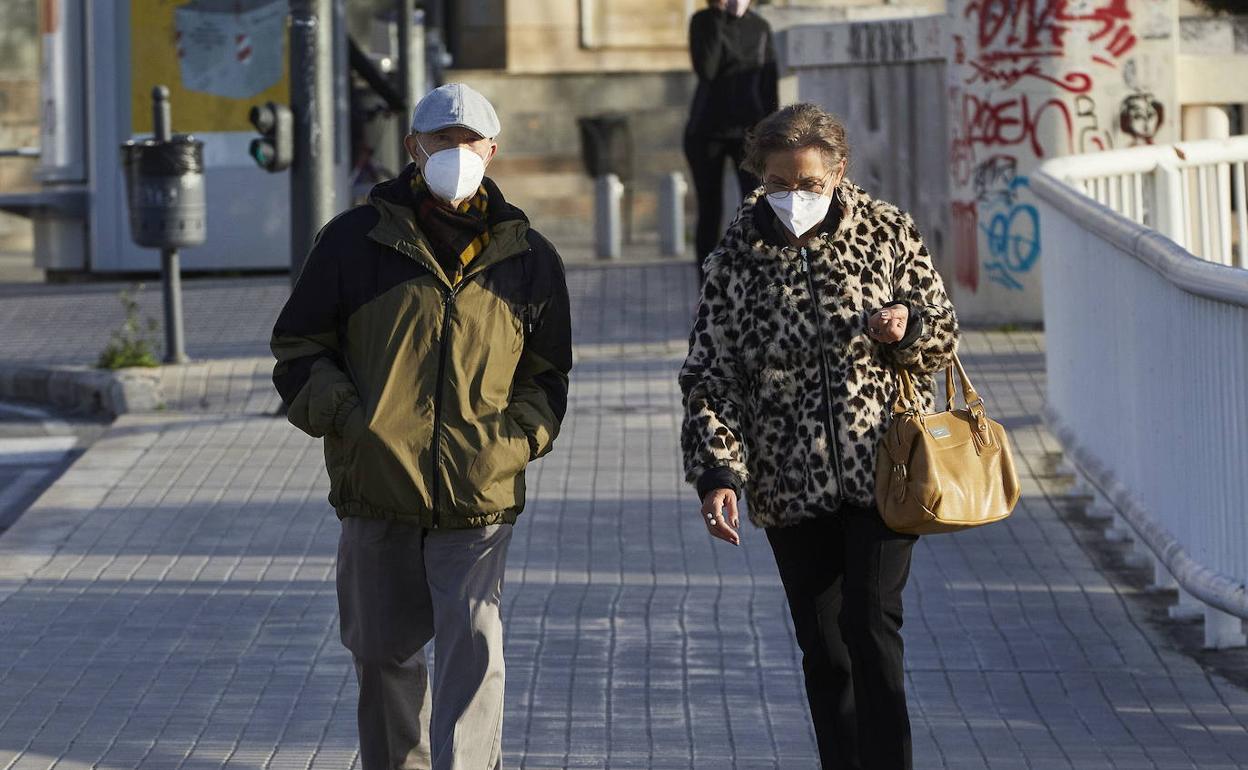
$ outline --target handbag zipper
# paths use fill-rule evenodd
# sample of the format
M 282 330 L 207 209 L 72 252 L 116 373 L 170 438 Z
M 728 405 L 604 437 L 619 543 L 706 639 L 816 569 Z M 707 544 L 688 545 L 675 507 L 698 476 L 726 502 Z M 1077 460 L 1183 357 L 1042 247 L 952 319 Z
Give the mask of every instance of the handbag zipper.
M 815 326 L 825 410 L 825 428 L 829 433 L 828 439 L 832 449 L 837 485 L 837 494 L 843 500 L 845 495 L 839 443 L 839 435 L 836 429 L 836 419 L 834 414 L 831 384 L 830 367 L 828 366 L 822 326 L 819 315 L 819 308 L 813 275 L 809 261 L 807 247 L 800 247 L 800 254 L 802 271 L 806 276 Z

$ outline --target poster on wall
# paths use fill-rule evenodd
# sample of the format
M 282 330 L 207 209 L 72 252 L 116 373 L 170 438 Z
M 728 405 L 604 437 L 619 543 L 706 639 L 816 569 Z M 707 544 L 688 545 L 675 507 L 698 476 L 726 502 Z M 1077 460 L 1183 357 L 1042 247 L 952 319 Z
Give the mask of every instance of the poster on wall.
M 151 89 L 160 83 L 170 88 L 174 130 L 180 132 L 251 131 L 248 115 L 251 105 L 265 101 L 288 102 L 289 89 L 286 23 L 288 0 L 130 0 L 132 125 L 134 134 L 146 133 L 151 124 Z

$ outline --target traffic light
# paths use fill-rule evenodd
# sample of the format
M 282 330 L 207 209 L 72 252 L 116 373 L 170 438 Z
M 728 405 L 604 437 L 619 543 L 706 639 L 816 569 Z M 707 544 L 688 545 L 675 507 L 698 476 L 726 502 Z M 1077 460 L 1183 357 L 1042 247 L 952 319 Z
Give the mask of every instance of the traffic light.
M 291 165 L 293 158 L 293 115 L 288 107 L 272 102 L 268 102 L 263 105 L 252 106 L 248 119 L 262 136 L 251 141 L 249 153 L 259 166 L 269 172 L 278 172 L 286 169 Z

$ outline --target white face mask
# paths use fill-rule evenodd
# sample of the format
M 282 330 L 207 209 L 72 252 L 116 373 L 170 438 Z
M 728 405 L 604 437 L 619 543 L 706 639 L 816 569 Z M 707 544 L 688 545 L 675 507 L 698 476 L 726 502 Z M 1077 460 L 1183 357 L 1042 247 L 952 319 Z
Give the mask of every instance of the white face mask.
M 749 8 L 750 0 L 726 0 L 725 11 L 737 17 L 743 16 Z
M 485 170 L 485 163 L 478 154 L 463 146 L 459 146 L 429 154 L 417 140 L 418 147 L 425 153 L 427 159 L 424 165 L 423 176 L 431 192 L 440 199 L 449 202 L 464 200 L 475 194 L 483 179 Z
M 786 193 L 775 193 L 766 195 L 768 202 L 779 219 L 795 237 L 800 237 L 825 219 L 832 199 L 820 193 L 802 190 L 797 190 Z

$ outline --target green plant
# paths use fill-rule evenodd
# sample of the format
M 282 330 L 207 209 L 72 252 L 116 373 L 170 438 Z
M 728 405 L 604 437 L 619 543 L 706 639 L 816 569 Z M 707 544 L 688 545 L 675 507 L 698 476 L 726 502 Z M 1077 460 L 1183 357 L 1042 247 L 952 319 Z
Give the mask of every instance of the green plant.
M 159 363 L 152 350 L 152 344 L 147 336 L 158 328 L 157 320 L 148 316 L 145 325 L 140 318 L 139 304 L 135 296 L 143 290 L 143 284 L 136 284 L 130 289 L 120 291 L 119 297 L 125 316 L 121 328 L 113 333 L 110 342 L 101 354 L 97 364 L 99 368 L 114 370 L 129 367 L 158 367 Z

